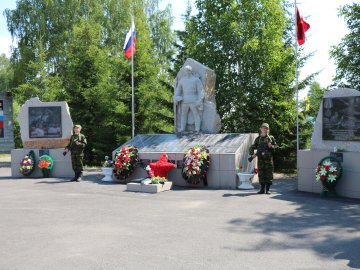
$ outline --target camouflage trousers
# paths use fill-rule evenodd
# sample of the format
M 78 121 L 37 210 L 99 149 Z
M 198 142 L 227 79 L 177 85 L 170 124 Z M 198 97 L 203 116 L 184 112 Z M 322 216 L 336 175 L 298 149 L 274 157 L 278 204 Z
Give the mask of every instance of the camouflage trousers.
M 71 152 L 72 167 L 75 173 L 81 173 L 83 170 L 83 160 L 84 154 L 81 152 Z
M 273 173 L 274 167 L 272 157 L 259 157 L 258 160 L 258 175 L 260 184 L 272 184 L 273 177 Z

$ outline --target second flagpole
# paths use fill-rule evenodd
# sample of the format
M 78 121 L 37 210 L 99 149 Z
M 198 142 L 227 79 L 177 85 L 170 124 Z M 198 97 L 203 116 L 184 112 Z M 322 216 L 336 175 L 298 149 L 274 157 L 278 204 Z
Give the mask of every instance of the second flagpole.
M 135 106 L 134 87 L 134 47 L 133 43 L 134 39 L 134 18 L 135 17 L 131 16 L 131 37 L 132 41 L 131 50 L 131 71 L 132 93 L 132 138 L 134 138 L 135 134 Z
M 297 2 L 298 1 L 294 0 L 295 10 L 295 34 L 295 56 L 296 66 L 295 70 L 296 82 L 296 137 L 297 147 L 296 149 L 298 152 L 299 148 L 299 116 L 298 91 L 298 52 L 297 33 Z

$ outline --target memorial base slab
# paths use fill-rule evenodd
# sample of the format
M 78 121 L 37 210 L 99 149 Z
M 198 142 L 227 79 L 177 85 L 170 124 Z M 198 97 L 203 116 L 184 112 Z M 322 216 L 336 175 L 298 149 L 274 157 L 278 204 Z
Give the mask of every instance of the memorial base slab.
M 172 182 L 168 181 L 163 184 L 152 184 L 132 183 L 128 183 L 127 186 L 127 191 L 137 192 L 152 193 L 157 193 L 171 190 L 172 184 Z
M 169 161 L 175 163 L 176 167 L 168 173 L 167 177 L 174 185 L 195 188 L 199 188 L 204 187 L 203 183 L 196 185 L 188 184 L 181 175 L 181 171 L 183 159 L 186 150 L 196 145 L 201 145 L 205 146 L 209 149 L 210 157 L 210 164 L 207 176 L 208 188 L 223 189 L 236 189 L 239 184 L 236 173 L 236 168 L 242 165 L 245 170 L 250 170 L 251 165 L 248 161 L 249 153 L 249 148 L 258 134 L 239 134 L 201 134 L 178 137 L 174 134 L 138 135 L 114 151 L 113 155 L 125 145 L 132 145 L 138 147 L 139 153 L 140 166 L 133 173 L 128 181 L 140 178 L 146 178 L 147 174 L 145 168 L 150 162 L 157 162 L 163 153 L 167 154 Z M 256 174 L 253 179 L 253 182 L 259 181 Z
M 297 166 L 298 170 L 298 190 L 301 191 L 311 192 L 321 194 L 323 191 L 323 187 L 320 181 L 315 181 L 315 171 L 317 167 L 319 161 L 323 158 L 330 155 L 330 151 L 320 150 L 300 150 L 298 153 L 298 162 Z M 360 152 L 343 152 L 343 160 L 342 164 L 343 170 L 343 174 L 336 187 L 336 193 L 340 196 L 351 198 L 355 198 L 360 199 L 360 169 L 359 164 L 360 156 Z

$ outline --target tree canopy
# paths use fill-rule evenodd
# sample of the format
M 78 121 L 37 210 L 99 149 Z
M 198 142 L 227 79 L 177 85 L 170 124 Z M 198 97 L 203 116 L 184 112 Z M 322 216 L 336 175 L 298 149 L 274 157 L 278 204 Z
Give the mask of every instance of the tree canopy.
M 134 58 L 135 66 L 136 133 L 167 133 L 172 132 L 173 117 L 171 99 L 172 91 L 169 85 L 171 78 L 168 72 L 170 63 L 166 59 L 172 54 L 173 38 L 170 30 L 171 24 L 171 9 L 159 10 L 158 1 L 142 0 L 72 0 L 60 1 L 38 0 L 19 0 L 15 10 L 6 10 L 8 28 L 17 44 L 12 52 L 11 61 L 14 72 L 14 85 L 13 92 L 17 101 L 21 104 L 30 97 L 37 96 L 43 101 L 66 100 L 71 108 L 71 114 L 74 122 L 82 124 L 84 133 L 88 136 L 89 146 L 85 151 L 87 163 L 96 163 L 131 136 L 131 62 L 122 56 L 122 49 L 126 33 L 130 26 L 130 14 L 136 14 L 135 21 L 137 36 L 137 52 Z
M 16 101 L 21 104 L 30 97 L 37 96 L 43 101 L 66 100 L 70 106 L 73 121 L 82 125 L 84 133 L 88 136 L 89 146 L 86 150 L 86 160 L 88 164 L 95 164 L 116 147 L 130 138 L 131 132 L 131 62 L 123 57 L 122 50 L 125 36 L 130 26 L 131 14 L 136 14 L 137 50 L 134 60 L 135 68 L 136 133 L 173 133 L 173 118 L 172 101 L 174 76 L 187 58 L 191 57 L 215 70 L 217 76 L 216 95 L 218 110 L 223 122 L 222 132 L 256 132 L 262 122 L 269 122 L 272 134 L 279 139 L 280 145 L 277 163 L 284 167 L 295 166 L 296 133 L 295 89 L 294 85 L 295 75 L 294 27 L 287 0 L 239 0 L 195 0 L 197 14 L 192 17 L 190 4 L 185 15 L 185 31 L 172 32 L 172 13 L 170 5 L 161 11 L 159 7 L 160 0 L 69 0 L 62 1 L 42 0 L 19 0 L 15 9 L 5 11 L 9 30 L 17 44 L 11 55 L 11 65 L 14 75 L 11 85 Z M 301 89 L 312 80 L 310 76 L 300 83 Z M 300 67 L 306 61 L 306 57 L 301 56 Z
M 337 66 L 337 71 L 335 79 L 335 83 L 340 86 L 350 87 L 356 89 L 360 91 L 360 21 L 360 3 L 354 3 L 351 5 L 346 5 L 340 9 L 340 14 L 344 19 L 348 27 L 349 33 L 344 36 L 341 41 L 338 45 L 333 47 L 331 51 L 331 55 L 335 62 Z

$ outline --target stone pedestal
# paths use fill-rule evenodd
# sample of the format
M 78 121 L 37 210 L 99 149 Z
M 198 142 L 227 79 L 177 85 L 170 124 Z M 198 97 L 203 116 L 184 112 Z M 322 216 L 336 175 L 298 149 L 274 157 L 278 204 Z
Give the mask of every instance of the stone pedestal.
M 71 119 L 68 105 L 65 101 L 59 102 L 42 102 L 37 97 L 26 101 L 22 106 L 19 114 L 17 118 L 20 126 L 22 140 L 24 148 L 39 148 L 37 149 L 46 148 L 64 148 L 69 142 L 72 132 L 73 123 Z M 38 116 L 29 116 L 30 109 L 34 110 L 37 109 Z M 51 117 L 59 117 L 61 122 L 55 124 Z M 41 137 L 38 133 L 35 137 L 32 131 L 35 128 L 41 132 Z M 55 115 L 54 111 L 55 107 L 59 109 L 58 115 Z M 51 129 L 59 133 L 52 134 L 50 133 Z M 55 127 L 49 127 L 53 125 Z
M 249 154 L 248 149 L 258 134 L 204 134 L 189 136 L 184 136 L 179 138 L 175 135 L 171 134 L 157 134 L 155 135 L 138 135 L 133 139 L 121 146 L 113 152 L 113 157 L 115 152 L 125 145 L 135 145 L 139 150 L 139 158 L 142 163 L 142 167 L 137 168 L 129 180 L 148 177 L 145 168 L 148 162 L 153 162 L 159 160 L 161 154 L 166 153 L 169 158 L 169 162 L 176 163 L 176 168 L 172 170 L 168 173 L 168 179 L 178 186 L 197 187 L 203 187 L 202 183 L 198 185 L 190 185 L 184 180 L 181 174 L 182 161 L 186 150 L 196 145 L 204 145 L 209 149 L 210 155 L 210 164 L 207 176 L 208 188 L 229 189 L 235 189 L 239 184 L 237 177 L 236 167 L 242 165 L 245 170 L 250 170 L 250 164 L 247 160 Z M 258 181 L 257 174 L 252 181 Z
M 297 167 L 298 169 L 298 190 L 302 191 L 318 193 L 322 192 L 322 185 L 320 181 L 318 183 L 315 179 L 315 171 L 317 167 L 319 161 L 323 158 L 330 155 L 330 151 L 322 150 L 299 150 L 298 153 Z M 338 195 L 351 198 L 356 198 L 360 199 L 360 168 L 359 164 L 360 156 L 360 152 L 343 152 L 343 160 L 342 164 L 343 168 L 343 174 L 336 187 Z
M 53 168 L 50 173 L 50 177 L 66 177 L 66 178 L 75 176 L 73 170 L 72 172 L 71 156 L 69 152 L 66 156 L 63 156 L 64 148 L 59 148 L 57 149 L 46 149 L 49 151 L 49 155 L 53 158 L 54 164 Z M 20 162 L 24 156 L 28 154 L 30 150 L 34 151 L 36 159 L 36 166 L 38 165 L 39 157 L 39 153 L 40 149 L 15 149 L 11 151 L 11 171 L 12 177 L 17 178 L 32 178 L 43 177 L 41 170 L 37 166 L 34 171 L 30 176 L 26 176 L 22 175 L 19 171 L 20 166 Z

